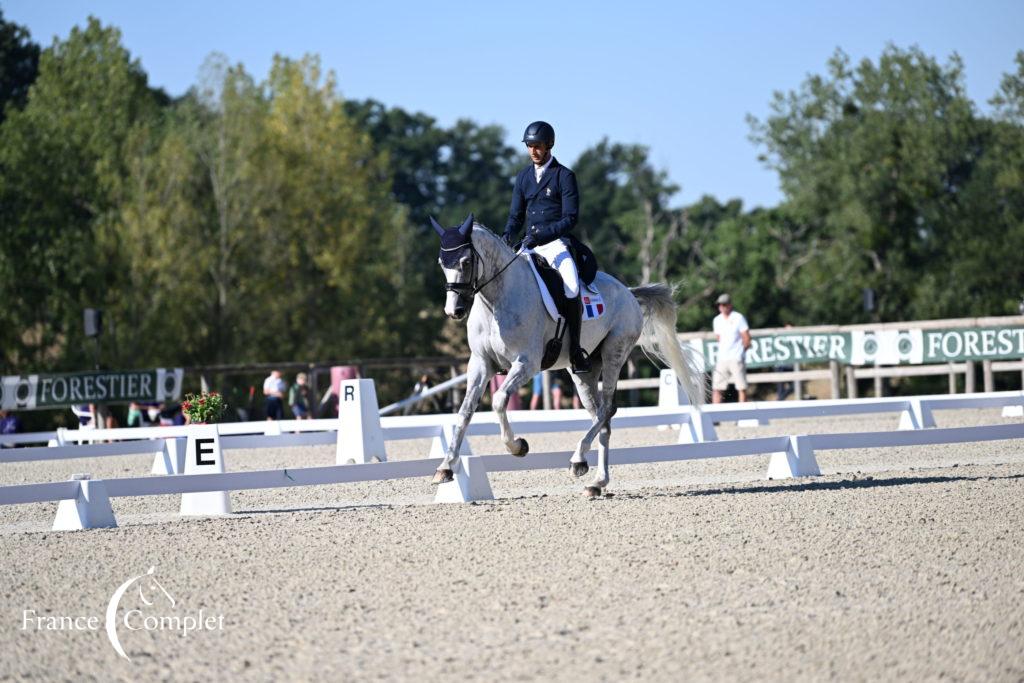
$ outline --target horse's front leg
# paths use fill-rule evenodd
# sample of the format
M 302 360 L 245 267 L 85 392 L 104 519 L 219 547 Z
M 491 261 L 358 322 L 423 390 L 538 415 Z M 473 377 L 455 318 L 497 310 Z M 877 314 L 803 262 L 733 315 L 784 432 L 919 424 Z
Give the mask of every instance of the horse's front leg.
M 459 411 L 452 438 L 445 456 L 435 473 L 432 483 L 437 484 L 453 481 L 452 467 L 457 458 L 466 430 L 481 398 L 486 385 L 494 373 L 483 359 L 474 354 L 469 359 L 467 371 L 467 388 L 465 397 Z
M 535 374 L 538 369 L 535 362 L 523 358 L 519 358 L 512 362 L 509 372 L 503 384 L 493 395 L 493 408 L 498 416 L 502 439 L 506 448 L 513 456 L 522 457 L 528 453 L 529 449 L 528 442 L 522 438 L 515 438 L 507 416 L 507 406 L 511 395 L 518 390 L 521 385 Z

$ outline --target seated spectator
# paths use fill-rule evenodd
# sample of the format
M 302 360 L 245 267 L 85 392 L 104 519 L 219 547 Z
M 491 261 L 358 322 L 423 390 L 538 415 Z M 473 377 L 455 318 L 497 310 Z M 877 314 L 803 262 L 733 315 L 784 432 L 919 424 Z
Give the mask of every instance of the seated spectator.
M 6 435 L 20 433 L 23 429 L 22 424 L 19 418 L 11 412 L 6 410 L 0 410 L 0 434 Z

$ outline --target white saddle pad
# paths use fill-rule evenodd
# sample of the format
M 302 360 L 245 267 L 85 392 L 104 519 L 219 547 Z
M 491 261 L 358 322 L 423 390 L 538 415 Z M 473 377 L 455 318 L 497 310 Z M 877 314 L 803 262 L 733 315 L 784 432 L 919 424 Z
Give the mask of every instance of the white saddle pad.
M 588 320 L 600 317 L 604 314 L 606 307 L 600 294 L 594 285 L 584 285 L 581 281 L 583 301 L 583 320 Z M 560 319 L 555 303 L 532 258 L 527 258 L 529 263 L 546 309 L 553 322 Z

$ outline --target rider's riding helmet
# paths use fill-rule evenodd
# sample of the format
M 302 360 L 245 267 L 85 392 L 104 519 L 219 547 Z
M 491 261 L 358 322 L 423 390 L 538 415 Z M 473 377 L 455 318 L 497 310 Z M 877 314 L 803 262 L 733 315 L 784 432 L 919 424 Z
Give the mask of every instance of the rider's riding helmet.
M 537 121 L 530 124 L 526 129 L 523 136 L 523 142 L 528 144 L 535 143 L 544 143 L 549 147 L 553 147 L 555 142 L 555 133 L 553 127 L 545 121 Z

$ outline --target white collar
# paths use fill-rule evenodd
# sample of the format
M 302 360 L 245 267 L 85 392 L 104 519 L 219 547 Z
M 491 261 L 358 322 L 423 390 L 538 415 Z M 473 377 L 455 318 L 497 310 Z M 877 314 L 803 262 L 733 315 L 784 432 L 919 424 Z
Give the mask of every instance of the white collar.
M 546 171 L 551 164 L 554 159 L 553 155 L 549 155 L 548 159 L 543 165 L 539 166 L 534 165 L 535 177 L 542 176 Z

